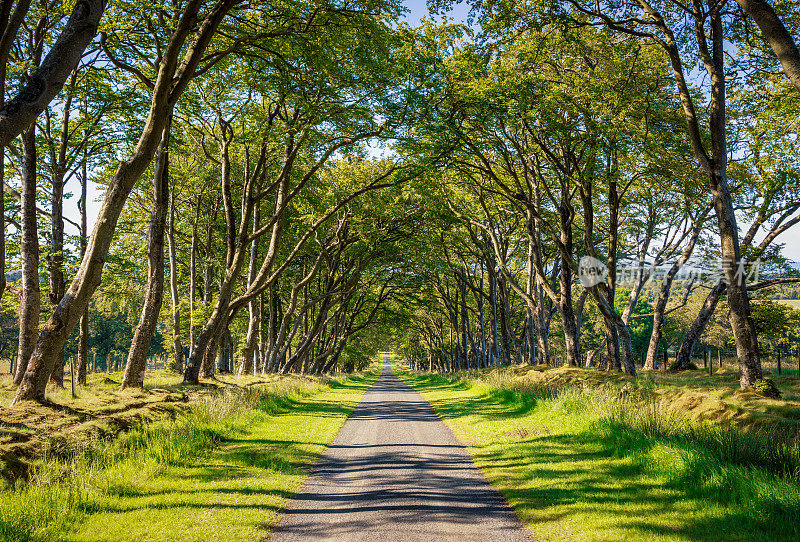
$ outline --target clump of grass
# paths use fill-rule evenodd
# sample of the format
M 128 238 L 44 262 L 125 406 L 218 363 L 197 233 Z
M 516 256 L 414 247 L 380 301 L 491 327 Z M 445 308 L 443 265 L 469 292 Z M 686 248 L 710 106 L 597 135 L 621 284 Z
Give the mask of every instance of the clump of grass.
M 781 539 L 800 530 L 796 520 L 800 515 L 800 441 L 797 424 L 781 421 L 747 427 L 694 421 L 678 411 L 667 409 L 665 403 L 646 386 L 591 385 L 572 383 L 555 385 L 551 383 L 517 379 L 510 372 L 494 371 L 490 373 L 449 375 L 447 381 L 479 387 L 482 395 L 503 406 L 506 412 L 516 417 L 532 409 L 575 429 L 581 441 L 597 443 L 608 457 L 630 458 L 638 472 L 653 475 L 667 487 L 679 490 L 687 497 L 726 506 L 735 506 L 737 511 L 747 517 L 764 519 L 763 525 Z
M 602 408 L 603 415 L 598 422 L 620 431 L 635 432 L 647 438 L 673 442 L 685 447 L 701 450 L 704 454 L 712 457 L 721 464 L 762 469 L 772 475 L 800 482 L 800 439 L 797 425 L 781 422 L 745 427 L 715 424 L 710 422 L 694 422 L 677 412 L 667 410 L 652 396 L 636 397 L 616 396 L 605 391 L 583 389 L 584 394 L 594 395 L 594 403 Z
M 201 457 L 245 428 L 254 415 L 263 416 L 276 413 L 290 406 L 292 402 L 319 389 L 324 381 L 298 378 L 278 381 L 267 386 L 244 388 L 227 388 L 216 395 L 200 399 L 191 410 L 179 415 L 174 420 L 164 420 L 136 427 L 111 442 L 100 442 L 81 446 L 78 442 L 66 456 L 61 449 L 35 463 L 30 480 L 17 482 L 16 486 L 0 493 L 0 540 L 18 542 L 54 541 L 59 533 L 67 532 L 108 495 L 135 494 L 138 484 L 156 475 L 168 466 L 181 464 L 192 458 Z
M 13 499 L 4 498 L 0 511 L 0 540 L 11 542 L 32 542 L 57 540 L 59 533 L 69 530 L 70 526 L 81 519 L 84 514 L 83 510 L 87 502 L 87 496 L 70 484 L 50 484 L 45 486 L 37 485 L 29 485 L 13 492 Z
M 767 378 L 757 380 L 752 384 L 751 389 L 757 393 L 765 397 L 775 399 L 781 398 L 781 393 L 775 384 L 774 381 L 768 378 Z

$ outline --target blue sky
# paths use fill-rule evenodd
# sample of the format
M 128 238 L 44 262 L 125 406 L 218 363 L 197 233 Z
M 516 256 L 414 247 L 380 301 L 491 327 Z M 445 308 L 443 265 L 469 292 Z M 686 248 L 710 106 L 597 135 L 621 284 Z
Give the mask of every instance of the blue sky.
M 430 16 L 427 6 L 426 0 L 404 0 L 403 4 L 410 10 L 406 17 L 406 19 L 410 25 L 414 26 L 418 24 L 421 18 Z M 452 12 L 448 13 L 448 17 L 462 21 L 466 20 L 469 9 L 468 3 L 462 1 L 454 5 Z M 437 21 L 441 18 L 437 16 Z

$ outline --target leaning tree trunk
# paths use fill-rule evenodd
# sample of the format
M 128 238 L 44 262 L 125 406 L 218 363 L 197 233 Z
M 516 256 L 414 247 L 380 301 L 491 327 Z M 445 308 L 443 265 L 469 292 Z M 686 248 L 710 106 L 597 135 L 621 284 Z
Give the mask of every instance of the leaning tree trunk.
M 726 290 L 726 284 L 724 280 L 719 280 L 709 293 L 698 315 L 692 323 L 685 335 L 676 357 L 676 369 L 686 369 L 690 363 L 694 348 L 715 310 L 719 300 Z
M 19 310 L 19 338 L 16 370 L 13 383 L 17 384 L 22 381 L 37 340 L 40 309 L 39 250 L 36 202 L 37 172 L 36 167 L 37 157 L 35 141 L 35 126 L 23 132 L 21 137 L 23 150 L 21 180 L 22 184 L 21 197 L 21 250 L 22 272 L 22 291 Z
M 33 63 L 39 67 L 26 81 L 16 96 L 11 99 L 0 111 L 0 148 L 4 148 L 16 137 L 33 124 L 50 102 L 61 90 L 72 72 L 78 66 L 86 48 L 95 37 L 100 20 L 107 5 L 107 0 L 83 0 L 76 3 L 67 22 L 63 27 L 60 35 L 50 48 L 43 61 Z M 13 40 L 13 35 L 8 37 Z
M 736 0 L 742 9 L 756 22 L 763 36 L 775 53 L 782 66 L 784 72 L 796 89 L 800 92 L 800 51 L 791 34 L 784 25 L 770 4 L 765 0 Z
M 242 363 L 240 367 L 239 374 L 253 374 L 255 369 L 254 355 L 256 350 L 260 322 L 261 318 L 259 300 L 260 296 L 251 300 L 248 305 L 249 313 L 249 317 L 245 348 Z M 252 243 L 248 273 L 248 287 L 251 287 L 255 279 L 258 265 L 258 239 L 254 239 Z M 259 229 L 260 223 L 260 205 L 255 205 L 252 229 L 253 234 Z
M 148 238 L 148 280 L 145 298 L 138 324 L 134 333 L 125 368 L 121 389 L 143 386 L 147 359 L 163 300 L 164 264 L 164 242 L 168 204 L 169 178 L 169 162 L 168 153 L 171 119 L 168 118 L 164 127 L 154 168 L 154 183 L 153 206 L 151 213 Z

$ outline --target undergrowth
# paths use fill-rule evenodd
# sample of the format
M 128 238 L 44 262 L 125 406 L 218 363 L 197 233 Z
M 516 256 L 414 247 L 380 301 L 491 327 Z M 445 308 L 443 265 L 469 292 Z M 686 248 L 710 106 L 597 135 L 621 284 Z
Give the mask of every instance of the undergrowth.
M 774 475 L 800 483 L 800 426 L 792 422 L 780 421 L 743 428 L 733 425 L 723 425 L 711 422 L 699 423 L 663 408 L 663 404 L 656 400 L 646 387 L 620 387 L 611 385 L 593 386 L 573 384 L 562 385 L 514 380 L 509 374 L 498 371 L 479 379 L 471 375 L 466 375 L 467 380 L 481 383 L 497 390 L 495 394 L 520 394 L 516 401 L 533 405 L 542 400 L 554 401 L 562 405 L 569 404 L 583 415 L 595 412 L 595 428 L 614 433 L 633 433 L 646 439 L 666 441 L 701 450 L 721 463 L 762 469 Z M 450 376 L 449 381 L 459 380 L 459 376 Z
M 265 387 L 232 388 L 198 401 L 191 410 L 172 419 L 139 426 L 110 442 L 90 443 L 72 442 L 67 450 L 57 450 L 37 462 L 28 481 L 21 481 L 0 493 L 0 540 L 11 542 L 53 541 L 58 539 L 58 533 L 66 532 L 94 509 L 109 495 L 121 495 L 134 490 L 137 484 L 156 475 L 169 465 L 177 465 L 204 455 L 224 441 L 242 432 L 253 418 L 277 413 L 291 406 L 294 401 L 320 388 L 318 381 L 277 381 Z
M 591 443 L 606 457 L 626 458 L 630 466 L 631 481 L 643 476 L 659 481 L 659 485 L 679 491 L 685 498 L 727 508 L 730 512 L 752 519 L 753 529 L 767 529 L 767 539 L 791 540 L 800 535 L 800 441 L 797 424 L 780 420 L 772 424 L 743 427 L 696 421 L 666 408 L 647 387 L 574 384 L 558 385 L 520 380 L 501 370 L 486 374 L 465 373 L 443 376 L 408 374 L 409 383 L 421 391 L 439 389 L 472 389 L 472 396 L 479 395 L 481 405 L 501 405 L 502 419 L 546 419 L 565 428 L 561 433 L 574 435 L 577 442 Z M 480 412 L 480 404 L 473 404 L 469 409 Z M 453 416 L 469 415 L 453 412 Z

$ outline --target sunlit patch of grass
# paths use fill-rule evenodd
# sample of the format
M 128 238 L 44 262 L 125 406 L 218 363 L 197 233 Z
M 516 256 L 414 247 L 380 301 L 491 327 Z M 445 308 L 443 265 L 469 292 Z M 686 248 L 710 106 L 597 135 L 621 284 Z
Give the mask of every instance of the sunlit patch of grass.
M 399 375 L 422 394 L 468 446 L 477 464 L 505 496 L 537 540 L 743 540 L 752 541 L 800 539 L 800 452 L 790 430 L 783 424 L 747 428 L 692 421 L 641 391 L 599 382 L 555 386 L 530 380 L 524 388 L 513 375 L 495 371 L 496 375 L 452 375 L 445 377 L 416 373 Z
M 323 451 L 377 375 L 372 374 L 332 380 L 285 378 L 262 387 L 231 387 L 224 392 L 202 399 L 192 410 L 173 419 L 140 426 L 109 443 L 66 461 L 53 458 L 39 461 L 32 480 L 0 493 L 0 541 L 49 541 L 56 540 L 105 541 L 134 540 L 141 541 L 262 540 L 292 495 L 297 491 L 316 457 Z

